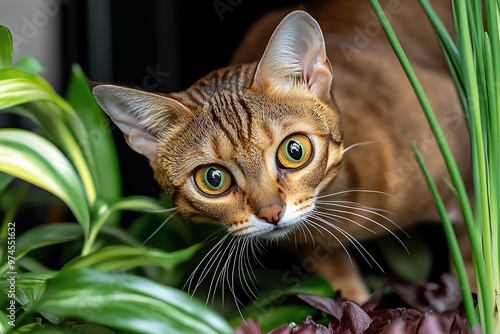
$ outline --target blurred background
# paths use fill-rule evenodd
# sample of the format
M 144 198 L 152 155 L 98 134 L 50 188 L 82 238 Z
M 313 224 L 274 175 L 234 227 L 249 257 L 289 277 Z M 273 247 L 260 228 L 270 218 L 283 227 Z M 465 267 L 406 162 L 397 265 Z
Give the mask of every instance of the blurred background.
M 1 0 L 0 5 L 0 23 L 8 27 L 13 34 L 14 46 L 14 62 L 25 53 L 34 56 L 46 67 L 43 75 L 60 94 L 64 95 L 71 67 L 75 63 L 80 65 L 91 81 L 110 82 L 139 87 L 152 91 L 170 92 L 184 89 L 209 72 L 227 64 L 232 53 L 250 24 L 262 14 L 274 8 L 298 5 L 300 1 L 283 0 L 271 1 L 225 0 L 198 1 L 162 0 L 131 1 L 127 0 Z M 126 145 L 119 131 L 113 131 L 121 163 L 124 195 L 141 195 L 156 196 L 159 190 L 152 176 L 152 172 L 145 158 L 137 154 Z M 24 119 L 10 115 L 0 115 L 0 127 L 23 126 Z

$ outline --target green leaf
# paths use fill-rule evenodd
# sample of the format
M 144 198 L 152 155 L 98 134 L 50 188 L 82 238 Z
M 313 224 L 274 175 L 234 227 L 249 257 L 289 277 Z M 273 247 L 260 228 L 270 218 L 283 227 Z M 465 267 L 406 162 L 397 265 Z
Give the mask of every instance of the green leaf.
M 455 233 L 454 228 L 448 215 L 446 207 L 440 195 L 437 187 L 429 171 L 417 146 L 416 143 L 413 143 L 413 148 L 419 167 L 423 174 L 436 205 L 436 207 L 441 218 L 443 227 L 450 252 L 459 281 L 462 294 L 464 307 L 469 321 L 472 324 L 477 323 L 476 314 L 474 310 L 474 302 L 473 302 L 466 270 L 458 242 Z
M 29 252 L 42 247 L 71 241 L 80 239 L 83 235 L 81 226 L 75 223 L 58 223 L 56 224 L 47 224 L 34 227 L 17 237 L 16 242 L 16 249 L 15 256 L 17 263 Z M 7 269 L 8 264 L 6 260 L 1 263 L 6 263 L 0 268 L 0 273 L 4 273 Z
M 12 63 L 12 36 L 10 30 L 6 27 L 0 24 L 0 69 L 10 68 Z
M 39 323 L 28 323 L 30 324 L 20 326 L 16 325 L 15 329 L 13 332 L 9 332 L 9 334 L 22 334 L 41 333 L 37 330 L 43 328 Z M 58 331 L 54 332 L 52 333 L 54 334 L 61 333 Z M 46 333 L 48 332 L 43 332 Z
M 148 280 L 141 277 L 113 272 L 104 272 L 93 269 L 80 269 L 78 270 L 64 270 L 52 279 L 48 280 L 45 291 L 39 298 L 31 311 L 46 312 L 58 317 L 71 317 L 111 328 L 134 333 L 232 333 L 232 329 L 220 315 L 183 292 Z
M 289 287 L 283 286 L 282 278 L 277 280 L 263 292 L 255 301 L 248 305 L 242 310 L 242 314 L 245 319 L 251 318 L 255 318 L 265 332 L 269 331 L 285 323 L 294 322 L 301 323 L 305 320 L 306 316 L 315 312 L 315 308 L 308 305 L 290 303 L 288 296 L 295 296 L 299 294 L 316 295 L 331 297 L 335 294 L 329 282 L 320 276 L 314 275 L 307 279 L 300 281 L 297 276 L 297 281 L 294 285 Z M 241 317 L 239 314 L 230 321 L 234 328 L 241 322 Z
M 0 193 L 2 193 L 10 184 L 14 179 L 15 178 L 10 175 L 5 173 L 1 173 L 0 171 Z
M 15 277 L 15 300 L 24 308 L 29 308 L 38 297 L 46 280 L 53 277 L 57 273 L 54 271 L 46 271 L 48 272 L 28 273 L 18 273 Z M 11 275 L 6 275 L 0 281 L 0 289 L 5 295 L 9 295 L 11 285 L 9 279 Z
M 195 254 L 200 245 L 195 245 L 185 249 L 168 253 L 164 251 L 141 247 L 134 247 L 119 245 L 117 246 L 109 246 L 98 250 L 86 256 L 77 258 L 66 264 L 65 269 L 88 268 L 94 268 L 104 270 L 119 270 L 123 271 L 138 267 L 154 265 L 159 266 L 167 270 L 172 270 L 178 265 L 190 259 Z
M 97 325 L 91 324 L 76 324 L 64 323 L 58 326 L 51 326 L 41 327 L 39 324 L 35 327 L 30 329 L 29 333 L 34 334 L 66 334 L 70 333 L 87 334 L 96 334 L 94 333 L 103 334 L 116 334 L 117 332 L 105 327 Z
M 29 55 L 24 55 L 14 64 L 13 68 L 30 74 L 38 74 L 44 71 L 45 69 L 43 65 L 35 58 Z
M 12 320 L 8 318 L 7 314 L 6 314 L 2 311 L 0 311 L 0 333 L 7 333 L 8 329 L 12 328 L 12 326 L 8 323 Z
M 144 212 L 145 211 L 158 211 L 163 212 L 164 208 L 163 204 L 161 201 L 145 196 L 130 196 L 132 197 L 122 198 L 116 202 L 110 207 L 105 201 L 97 201 L 97 213 L 95 221 L 91 227 L 89 236 L 84 245 L 82 251 L 82 255 L 87 255 L 90 253 L 99 232 L 112 214 L 118 211 L 123 210 Z
M 41 225 L 34 227 L 17 237 L 16 246 L 16 259 L 18 260 L 31 251 L 43 247 L 67 242 L 77 240 L 83 237 L 82 229 L 77 223 L 53 223 L 51 224 Z
M 52 88 L 43 78 L 14 69 L 0 71 L 0 111 L 16 113 L 28 117 L 40 125 L 48 138 L 56 144 L 71 161 L 77 170 L 83 182 L 90 205 L 93 205 L 96 198 L 96 193 L 94 180 L 90 170 L 88 161 L 93 161 L 92 153 L 88 148 L 88 134 L 82 122 L 71 106 L 55 92 Z
M 36 134 L 29 131 L 18 129 L 2 129 L 0 132 L 0 171 L 6 173 L 24 180 L 50 192 L 65 202 L 72 211 L 84 230 L 86 236 L 89 230 L 89 211 L 83 186 L 73 167 L 66 158 L 54 145 L 44 138 Z
M 0 71 L 0 109 L 6 109 L 11 107 L 29 102 L 38 100 L 51 101 L 52 99 L 51 93 L 44 89 L 43 83 L 39 78 L 14 69 Z
M 112 238 L 117 241 L 121 244 L 125 244 L 131 246 L 140 246 L 141 244 L 134 236 L 129 233 L 129 231 L 119 226 L 105 225 L 100 229 L 100 237 L 104 236 Z
M 106 163 L 96 163 L 92 166 L 96 180 L 96 185 L 99 197 L 109 202 L 118 198 L 121 194 L 121 180 L 118 159 L 109 121 L 97 103 L 89 88 L 88 80 L 79 65 L 72 66 L 72 73 L 69 86 L 67 93 L 67 100 L 78 114 L 82 121 L 89 135 L 88 140 L 90 149 L 93 153 L 94 161 L 105 159 Z
M 29 256 L 25 256 L 16 262 L 16 266 L 20 268 L 24 271 L 31 272 L 46 272 L 50 271 L 48 267 L 47 267 L 37 260 Z

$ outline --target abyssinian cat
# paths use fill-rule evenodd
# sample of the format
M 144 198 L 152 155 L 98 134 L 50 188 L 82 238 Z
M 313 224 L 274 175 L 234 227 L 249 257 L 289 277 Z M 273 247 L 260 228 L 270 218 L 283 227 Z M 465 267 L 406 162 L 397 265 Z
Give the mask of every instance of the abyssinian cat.
M 353 247 L 364 254 L 361 241 L 399 230 L 417 222 L 439 220 L 433 201 L 414 159 L 411 143 L 416 141 L 451 213 L 457 209 L 453 192 L 446 183 L 447 172 L 417 99 L 367 0 L 331 0 L 306 3 L 299 8 L 273 12 L 265 16 L 252 27 L 235 53 L 231 65 L 214 71 L 196 82 L 185 91 L 163 94 L 108 84 L 96 84 L 92 90 L 96 100 L 122 132 L 131 148 L 148 158 L 156 180 L 171 198 L 179 213 L 193 222 L 220 222 L 241 244 L 231 246 L 238 252 L 248 251 L 257 239 L 276 241 L 286 247 L 297 248 L 300 257 L 321 257 L 317 269 L 346 299 L 361 302 L 367 298 L 368 292 L 346 247 Z M 410 0 L 388 0 L 381 2 L 427 94 L 464 176 L 469 174 L 468 136 L 456 95 L 432 29 L 418 3 Z M 449 27 L 450 6 L 447 1 L 434 1 L 435 9 Z M 337 248 L 319 251 L 317 246 L 326 243 Z M 224 252 L 218 252 L 219 262 L 245 260 L 225 259 Z

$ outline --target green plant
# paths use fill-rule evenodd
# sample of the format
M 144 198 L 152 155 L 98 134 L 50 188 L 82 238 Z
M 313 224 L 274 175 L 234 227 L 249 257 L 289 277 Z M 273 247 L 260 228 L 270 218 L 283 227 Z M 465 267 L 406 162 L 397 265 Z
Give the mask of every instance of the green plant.
M 0 112 L 17 114 L 31 119 L 35 126 L 34 130 L 0 128 L 0 208 L 4 210 L 0 237 L 0 323 L 0 333 L 44 332 L 63 333 L 69 330 L 89 333 L 229 333 L 247 318 L 258 317 L 263 328 L 270 330 L 284 323 L 302 320 L 315 309 L 298 301 L 294 296 L 299 293 L 332 296 L 333 292 L 327 281 L 312 275 L 299 283 L 294 276 L 290 286 L 284 286 L 280 271 L 259 272 L 260 294 L 254 302 L 244 298 L 244 305 L 233 305 L 233 292 L 210 298 L 213 279 L 206 279 L 193 297 L 181 290 L 190 272 L 200 262 L 200 250 L 206 237 L 218 240 L 214 233 L 220 229 L 216 226 L 200 225 L 192 230 L 175 213 L 168 198 L 162 195 L 161 200 L 143 196 L 122 197 L 118 162 L 108 120 L 96 103 L 89 89 L 87 79 L 79 66 L 75 65 L 65 99 L 58 95 L 39 74 L 43 67 L 33 57 L 23 57 L 11 68 L 12 44 L 10 32 L 6 27 L 0 26 Z M 27 199 L 40 192 L 38 204 L 69 208 L 75 221 L 47 223 L 28 228 L 21 221 L 13 222 L 17 211 L 31 208 Z M 36 256 L 51 246 L 65 255 L 58 263 L 49 266 Z M 120 214 L 122 210 L 135 211 L 139 214 L 129 227 L 122 226 Z M 238 284 L 247 286 L 249 282 L 233 282 L 233 288 L 241 290 Z M 9 248 L 10 239 L 15 247 Z M 213 302 L 215 307 L 204 305 Z
M 435 29 L 457 91 L 468 127 L 472 152 L 471 161 L 473 167 L 474 193 L 474 211 L 469 200 L 455 161 L 428 101 L 408 61 L 377 0 L 370 0 L 416 93 L 430 124 L 450 173 L 452 185 L 460 202 L 470 241 L 477 284 L 477 307 L 473 302 L 463 263 L 456 239 L 444 205 L 428 172 L 416 145 L 414 147 L 416 156 L 425 176 L 442 218 L 454 264 L 458 274 L 470 327 L 479 322 L 484 333 L 500 333 L 500 320 L 498 310 L 498 296 L 500 289 L 499 227 L 500 221 L 499 210 L 500 179 L 497 174 L 500 169 L 500 117 L 500 20 L 499 15 L 500 3 L 494 0 L 476 1 L 452 0 L 455 32 L 455 41 L 450 37 L 428 0 L 420 0 L 421 5 L 426 12 Z
M 67 330 L 78 330 L 89 333 L 99 332 L 106 333 L 179 333 L 183 332 L 230 333 L 232 328 L 220 314 L 175 287 L 160 284 L 146 277 L 141 271 L 153 267 L 171 273 L 195 254 L 197 245 L 168 252 L 144 246 L 120 226 L 120 210 L 138 211 L 146 218 L 152 216 L 164 220 L 166 202 L 144 196 L 122 197 L 117 156 L 107 119 L 95 102 L 89 89 L 86 77 L 78 66 L 74 66 L 66 98 L 60 97 L 38 73 L 42 67 L 34 58 L 25 57 L 12 67 L 12 39 L 9 29 L 0 25 L 0 111 L 26 116 L 37 126 L 32 130 L 0 128 L 0 192 L 3 196 L 5 212 L 1 228 L 0 273 L 0 289 L 3 293 L 0 299 L 0 332 L 12 333 L 35 332 L 63 333 Z M 55 203 L 56 197 L 69 208 L 76 222 L 64 222 L 39 225 L 20 233 L 26 227 L 13 219 L 26 194 L 26 182 L 19 189 L 13 185 L 16 179 L 23 180 L 53 195 L 44 198 Z M 31 256 L 43 247 L 70 242 L 81 249 L 58 269 L 50 269 Z M 105 239 L 119 240 L 113 243 Z
M 268 331 L 289 323 L 291 327 L 314 314 L 316 325 L 309 317 L 306 324 L 298 327 L 327 326 L 338 308 L 350 304 L 319 298 L 305 297 L 309 302 L 317 300 L 319 305 L 308 305 L 294 296 L 309 295 L 332 297 L 334 293 L 328 283 L 313 274 L 301 272 L 285 279 L 295 284 L 286 286 L 283 272 L 268 270 L 255 272 L 259 292 L 253 303 L 246 299 L 237 307 L 232 307 L 224 302 L 251 285 L 248 281 L 232 282 L 231 291 L 215 296 L 213 283 L 235 278 L 216 276 L 207 280 L 192 299 L 180 289 L 188 274 L 199 261 L 200 235 L 211 237 L 214 229 L 198 225 L 196 237 L 177 216 L 170 216 L 168 197 L 160 200 L 142 196 L 124 198 L 121 194 L 118 162 L 108 122 L 89 91 L 85 75 L 78 66 L 74 66 L 70 84 L 65 98 L 61 97 L 38 74 L 42 66 L 32 57 L 24 57 L 12 67 L 12 40 L 8 29 L 0 25 L 0 111 L 22 115 L 32 120 L 36 127 L 33 131 L 18 129 L 0 129 L 0 206 L 5 210 L 0 233 L 0 306 L 0 332 L 64 333 L 68 330 L 78 330 L 84 333 L 179 333 L 183 332 L 228 333 L 242 325 L 242 320 L 257 318 L 261 329 Z M 42 203 L 62 204 L 70 209 L 75 221 L 38 225 L 16 236 L 23 222 L 17 222 L 16 231 L 9 230 L 17 210 L 26 205 L 29 183 L 52 194 L 42 193 Z M 34 255 L 48 246 L 56 246 L 68 253 L 60 267 L 50 269 Z M 124 210 L 139 212 L 139 216 L 129 228 L 121 226 L 120 212 Z M 474 323 L 476 314 L 469 291 L 464 290 L 470 325 Z M 362 327 L 377 326 L 377 312 L 370 313 Z M 201 303 L 199 299 L 220 301 L 222 307 L 216 310 Z M 379 322 L 399 320 L 390 308 Z M 12 327 L 9 306 L 13 300 L 16 327 Z M 456 62 L 456 50 L 450 45 L 450 65 Z M 478 312 L 482 321 L 490 309 L 485 305 Z M 11 296 L 10 278 L 13 274 L 16 292 Z M 15 241 L 15 253 L 8 248 L 10 239 Z M 322 301 L 337 308 L 325 311 Z M 350 323 L 352 309 L 342 318 Z M 233 277 L 242 273 L 240 268 L 232 271 Z M 485 174 L 489 177 L 495 177 L 493 168 Z M 491 249 L 499 251 L 494 238 Z M 464 90 L 459 82 L 457 89 L 464 96 Z M 490 152 L 496 159 L 498 168 L 498 152 Z M 498 217 L 494 207 L 489 214 Z M 424 311 L 418 321 L 425 321 Z M 443 41 L 447 40 L 446 34 L 441 32 Z M 492 56 L 486 63 L 495 63 Z M 458 77 L 461 71 L 451 73 Z M 145 239 L 149 246 L 141 245 Z M 495 146 L 486 144 L 494 151 Z

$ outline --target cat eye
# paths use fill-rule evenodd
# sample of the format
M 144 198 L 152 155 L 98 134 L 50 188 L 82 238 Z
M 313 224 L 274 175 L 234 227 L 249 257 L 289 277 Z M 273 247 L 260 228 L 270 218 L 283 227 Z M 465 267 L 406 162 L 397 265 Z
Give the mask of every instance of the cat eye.
M 209 166 L 204 166 L 197 169 L 194 174 L 194 180 L 196 185 L 200 191 L 207 195 L 214 196 L 222 195 L 224 193 L 231 187 L 232 183 L 232 178 L 230 173 L 223 167 L 219 165 L 207 165 Z
M 312 154 L 312 145 L 310 139 L 305 135 L 300 134 L 296 134 L 286 138 L 280 145 L 278 149 L 277 156 L 277 161 L 280 168 L 289 169 L 294 169 L 299 168 L 305 165 L 309 160 Z

